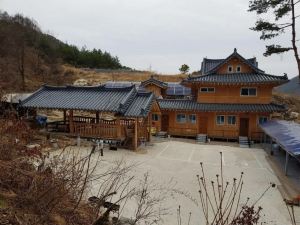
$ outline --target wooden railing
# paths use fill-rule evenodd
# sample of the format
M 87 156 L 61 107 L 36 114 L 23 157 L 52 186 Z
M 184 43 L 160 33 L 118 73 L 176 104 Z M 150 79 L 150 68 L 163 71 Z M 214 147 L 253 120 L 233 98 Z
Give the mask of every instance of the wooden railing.
M 69 132 L 75 135 L 79 135 L 83 137 L 97 137 L 105 139 L 118 139 L 122 140 L 126 138 L 127 134 L 126 128 L 127 129 L 133 129 L 134 127 L 134 120 L 126 120 L 124 119 L 108 121 L 109 120 L 104 120 L 100 119 L 98 123 L 96 123 L 95 118 L 87 117 L 74 117 L 73 128 L 74 129 Z M 142 132 L 142 126 L 138 131 Z
M 46 129 L 50 131 L 63 132 L 68 132 L 69 130 L 69 126 L 68 121 L 56 121 L 54 122 L 50 122 L 46 124 Z
M 121 129 L 120 125 L 118 128 L 117 124 L 103 124 L 105 123 L 97 124 L 92 124 L 78 123 L 74 123 L 74 129 L 73 133 L 77 135 L 88 137 L 98 137 L 110 139 L 123 139 L 121 131 L 118 136 L 118 129 Z
M 79 116 L 74 116 L 73 119 L 74 122 L 85 123 L 94 123 L 96 122 L 96 118 L 91 117 Z

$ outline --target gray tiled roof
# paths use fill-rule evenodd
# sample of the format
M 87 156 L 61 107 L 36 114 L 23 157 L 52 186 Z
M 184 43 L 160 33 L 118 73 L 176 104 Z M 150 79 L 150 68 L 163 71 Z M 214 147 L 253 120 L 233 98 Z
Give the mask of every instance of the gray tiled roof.
M 191 95 L 191 88 L 182 85 L 178 82 L 164 82 L 167 84 L 166 95 L 173 96 L 186 96 Z M 135 85 L 139 92 L 140 91 L 144 91 L 146 90 L 144 86 L 141 85 L 141 82 L 137 82 L 119 81 L 109 81 L 104 84 L 106 88 L 107 87 L 111 87 L 109 88 L 115 87 L 113 88 L 120 87 L 128 87 L 134 85 Z
M 202 74 L 206 74 L 210 71 L 218 66 L 226 60 L 227 59 L 212 59 L 204 58 L 201 66 L 201 70 Z M 248 62 L 254 66 L 257 67 L 257 63 L 256 58 L 251 58 L 246 60 L 248 61 Z
M 244 63 L 252 68 L 255 72 L 259 73 L 263 73 L 265 71 L 260 70 L 257 66 L 258 66 L 256 59 L 256 58 L 245 59 L 245 58 L 238 53 L 237 52 L 235 48 L 234 51 L 231 55 L 224 59 L 210 59 L 204 58 L 202 63 L 201 68 L 202 75 L 210 74 L 214 73 L 223 65 L 233 58 L 238 58 Z
M 183 83 L 186 82 L 190 82 L 209 83 L 230 84 L 237 83 L 235 84 L 240 84 L 261 83 L 277 83 L 279 84 L 284 83 L 288 81 L 288 79 L 286 75 L 282 76 L 276 76 L 263 73 L 231 73 L 227 74 L 213 74 L 205 75 L 194 77 L 190 77 L 183 81 Z
M 168 84 L 157 79 L 155 79 L 152 75 L 150 79 L 149 77 L 149 79 L 142 82 L 141 81 L 141 86 L 145 86 L 150 84 L 154 84 L 162 88 L 167 88 L 168 86 Z
M 146 117 L 151 109 L 152 104 L 154 99 L 154 95 L 152 93 L 148 92 L 149 93 L 138 93 L 138 94 L 128 108 L 124 114 L 124 116 L 129 117 L 134 117 L 137 115 L 139 115 L 143 117 Z
M 194 101 L 190 100 L 158 100 L 158 103 L 162 111 L 163 110 L 173 110 L 188 111 L 211 112 L 277 112 L 284 111 L 286 110 L 285 106 L 272 103 L 270 104 L 234 104 L 212 103 L 198 103 Z
M 204 58 L 202 62 L 201 69 L 202 74 L 207 74 L 209 71 L 213 69 L 225 60 L 223 59 L 212 59 Z
M 60 87 L 44 86 L 28 98 L 21 102 L 21 107 L 30 108 L 53 109 L 65 109 L 80 110 L 95 111 L 112 112 L 124 115 L 130 110 L 130 116 L 135 117 L 145 117 L 149 112 L 149 108 L 153 100 L 153 93 L 138 93 L 135 86 L 120 88 L 108 88 L 104 86 L 82 87 L 76 87 L 72 86 Z M 131 110 L 133 106 L 136 110 Z M 144 101 L 140 101 L 140 99 L 144 99 Z

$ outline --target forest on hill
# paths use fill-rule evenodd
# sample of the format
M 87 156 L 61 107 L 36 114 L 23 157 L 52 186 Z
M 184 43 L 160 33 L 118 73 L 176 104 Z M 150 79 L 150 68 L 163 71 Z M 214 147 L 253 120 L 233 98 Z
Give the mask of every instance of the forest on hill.
M 110 69 L 129 69 L 126 67 L 122 66 L 118 58 L 105 51 L 98 49 L 89 50 L 85 48 L 80 49 L 76 46 L 65 43 L 50 35 L 43 32 L 36 21 L 22 15 L 18 14 L 12 16 L 5 12 L 0 12 L 0 85 L 4 90 L 25 91 L 31 90 L 36 87 L 35 83 L 46 83 L 58 85 L 67 82 L 69 78 L 63 72 L 61 65 L 68 64 L 76 67 Z

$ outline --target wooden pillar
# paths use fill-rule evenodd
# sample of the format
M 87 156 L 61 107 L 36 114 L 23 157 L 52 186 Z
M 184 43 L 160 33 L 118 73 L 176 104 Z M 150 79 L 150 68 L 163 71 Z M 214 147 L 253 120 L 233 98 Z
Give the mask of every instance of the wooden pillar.
M 63 119 L 65 125 L 66 123 L 66 110 L 63 110 Z
M 147 124 L 147 128 L 148 134 L 147 132 L 148 137 L 147 138 L 148 140 L 146 141 L 150 142 L 151 140 L 151 114 L 149 114 L 148 117 L 147 122 L 148 120 Z
M 138 120 L 139 119 L 135 118 L 134 125 L 134 129 L 133 144 L 133 150 L 136 151 L 138 146 Z
M 117 138 L 121 138 L 121 127 L 120 120 L 119 116 L 116 120 L 116 124 L 117 134 Z
M 99 117 L 100 119 L 99 112 L 97 110 L 96 115 L 96 122 L 98 125 L 99 121 Z
M 73 110 L 69 110 L 69 127 L 70 133 L 74 133 L 74 129 L 73 114 Z

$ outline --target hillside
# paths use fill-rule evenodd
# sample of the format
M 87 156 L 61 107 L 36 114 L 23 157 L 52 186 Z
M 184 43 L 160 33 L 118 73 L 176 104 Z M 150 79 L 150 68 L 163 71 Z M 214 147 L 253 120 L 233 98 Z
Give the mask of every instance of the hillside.
M 72 77 L 73 84 L 78 82 L 76 81 L 83 81 L 87 83 L 85 84 L 92 85 L 96 85 L 110 81 L 119 81 L 138 82 L 143 81 L 149 78 L 154 75 L 158 79 L 165 82 L 179 82 L 187 76 L 182 74 L 174 75 L 168 75 L 156 74 L 152 72 L 146 71 L 123 70 L 100 70 L 76 68 L 66 65 L 63 67 L 66 75 L 64 76 Z
M 80 50 L 76 46 L 65 43 L 59 40 L 53 36 L 42 32 L 37 23 L 33 20 L 18 14 L 13 16 L 8 15 L 6 12 L 0 12 L 0 87 L 8 92 L 30 92 L 39 88 L 42 84 L 61 85 L 73 84 L 80 79 L 89 84 L 94 85 L 112 80 L 119 81 L 141 81 L 149 78 L 154 73 L 145 71 L 136 71 L 122 65 L 119 61 L 118 57 L 111 56 L 108 52 L 104 52 L 99 49 L 88 50 L 84 48 Z M 163 81 L 179 81 L 186 76 L 182 75 L 157 75 L 157 77 Z
M 272 101 L 278 104 L 282 104 L 286 106 L 288 110 L 286 113 L 282 114 L 281 119 L 292 120 L 296 121 L 296 122 L 300 123 L 300 97 L 296 95 L 287 94 L 283 94 L 275 91 L 273 93 L 273 97 Z
M 300 96 L 300 89 L 299 76 L 292 78 L 289 82 L 275 88 L 275 91 L 279 93 L 286 94 L 290 94 Z
M 30 91 L 36 88 L 35 84 L 45 83 L 57 85 L 73 82 L 73 77 L 68 76 L 62 66 L 64 63 L 76 67 L 111 69 L 130 69 L 121 65 L 118 58 L 110 55 L 110 53 L 96 49 L 90 50 L 83 48 L 80 50 L 76 46 L 65 43 L 48 34 L 42 32 L 37 23 L 33 20 L 18 14 L 13 16 L 8 15 L 6 12 L 0 12 L 0 84 L 3 89 L 11 91 Z

